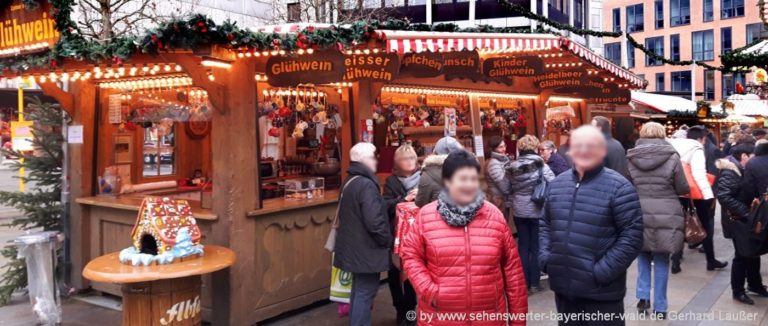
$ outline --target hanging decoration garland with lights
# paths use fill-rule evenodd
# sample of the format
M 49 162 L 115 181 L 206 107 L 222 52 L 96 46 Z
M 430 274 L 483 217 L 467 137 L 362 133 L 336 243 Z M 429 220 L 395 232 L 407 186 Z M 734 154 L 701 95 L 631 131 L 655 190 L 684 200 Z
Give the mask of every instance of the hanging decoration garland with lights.
M 177 49 L 192 49 L 210 45 L 219 45 L 238 51 L 290 51 L 335 48 L 341 50 L 364 44 L 370 41 L 383 40 L 387 36 L 376 30 L 390 30 L 483 33 L 557 33 L 541 27 L 533 31 L 528 28 L 493 27 L 486 25 L 464 28 L 452 23 L 432 24 L 413 24 L 406 20 L 360 21 L 343 26 L 333 26 L 321 29 L 309 26 L 294 34 L 255 32 L 241 28 L 229 20 L 219 26 L 206 16 L 198 14 L 186 19 L 176 19 L 162 23 L 155 28 L 147 31 L 145 35 L 114 38 L 106 41 L 90 40 L 77 33 L 76 24 L 71 18 L 74 0 L 23 0 L 26 5 L 34 7 L 41 1 L 49 1 L 53 8 L 52 15 L 61 34 L 59 42 L 49 52 L 3 59 L 0 60 L 0 71 L 15 74 L 33 68 L 49 67 L 56 70 L 64 59 L 85 60 L 121 64 L 132 55 L 139 52 L 155 55 L 165 51 Z M 630 34 L 619 32 L 594 31 L 560 23 L 534 13 L 525 7 L 505 0 L 498 0 L 503 6 L 516 13 L 556 29 L 568 31 L 581 36 L 610 37 L 616 38 L 625 35 L 630 44 L 651 58 L 672 65 L 681 66 L 692 65 L 692 60 L 671 60 L 657 54 L 635 40 Z M 742 69 L 756 65 L 760 66 L 768 62 L 768 55 L 741 54 L 737 49 L 722 56 L 723 66 L 717 67 L 698 61 L 694 63 L 707 69 L 728 71 L 736 67 Z
M 24 0 L 25 5 L 36 7 L 40 1 L 49 1 L 52 5 L 57 29 L 61 31 L 61 39 L 50 51 L 43 53 L 0 59 L 0 71 L 14 74 L 33 68 L 49 67 L 55 70 L 65 59 L 84 60 L 121 64 L 132 55 L 139 52 L 155 55 L 161 52 L 176 49 L 192 49 L 210 45 L 217 45 L 226 47 L 236 51 L 294 51 L 299 50 L 336 48 L 341 50 L 386 37 L 376 29 L 419 31 L 484 33 L 555 33 L 547 29 L 542 28 L 532 31 L 528 28 L 495 27 L 484 25 L 462 29 L 456 24 L 447 23 L 430 25 L 424 24 L 414 24 L 404 20 L 370 21 L 360 21 L 347 25 L 320 29 L 310 26 L 295 34 L 286 34 L 255 32 L 241 28 L 233 22 L 227 21 L 219 26 L 206 16 L 198 14 L 186 19 L 176 19 L 162 23 L 158 26 L 147 31 L 144 35 L 115 38 L 105 41 L 89 40 L 77 33 L 75 22 L 71 20 L 73 0 Z

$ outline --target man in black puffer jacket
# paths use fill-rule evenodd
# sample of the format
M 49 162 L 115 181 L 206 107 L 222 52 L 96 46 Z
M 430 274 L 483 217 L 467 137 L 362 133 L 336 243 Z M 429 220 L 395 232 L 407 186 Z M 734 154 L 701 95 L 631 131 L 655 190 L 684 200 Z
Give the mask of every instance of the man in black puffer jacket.
M 625 325 L 618 317 L 624 310 L 623 300 L 626 293 L 626 271 L 641 250 L 643 242 L 643 227 L 641 206 L 635 188 L 628 180 L 615 171 L 603 167 L 603 161 L 606 154 L 606 142 L 600 131 L 593 126 L 583 126 L 572 132 L 570 152 L 575 166 L 571 171 L 560 175 L 551 182 L 549 195 L 540 224 L 540 266 L 550 275 L 550 286 L 556 295 L 557 312 L 588 318 L 590 313 L 610 314 L 612 321 L 600 320 L 600 325 Z M 588 325 L 596 321 L 583 320 L 572 320 L 573 324 Z

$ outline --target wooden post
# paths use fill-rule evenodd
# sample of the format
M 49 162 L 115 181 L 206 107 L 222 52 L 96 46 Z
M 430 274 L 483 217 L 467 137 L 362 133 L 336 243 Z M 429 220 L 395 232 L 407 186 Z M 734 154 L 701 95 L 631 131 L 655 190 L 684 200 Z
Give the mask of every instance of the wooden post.
M 342 183 L 346 178 L 350 163 L 349 156 L 350 149 L 354 144 L 356 138 L 354 132 L 356 129 L 354 123 L 356 118 L 352 111 L 354 108 L 354 104 L 352 101 L 357 98 L 353 94 L 353 88 L 343 88 L 341 96 L 341 100 L 342 104 L 339 111 L 342 121 L 342 127 L 337 131 L 341 134 L 338 135 L 341 143 L 340 150 L 341 177 Z
M 483 134 L 481 121 L 480 117 L 479 98 L 477 95 L 470 95 L 469 98 L 470 112 L 470 116 L 472 129 L 473 141 L 473 145 L 475 146 L 478 144 L 474 144 L 474 137 L 479 135 L 481 139 Z M 485 159 L 484 155 L 483 157 L 478 157 L 478 161 L 479 161 L 482 167 L 485 167 Z
M 255 70 L 255 60 L 236 60 L 228 71 L 217 76 L 227 93 L 236 95 L 216 99 L 225 105 L 226 109 L 213 111 L 212 143 L 213 177 L 213 211 L 218 217 L 218 221 L 212 225 L 210 242 L 231 248 L 238 257 L 237 263 L 227 270 L 214 273 L 212 279 L 213 325 L 247 325 L 253 323 L 248 317 L 253 308 L 252 295 L 248 290 L 257 288 L 256 283 L 264 281 L 253 278 L 255 251 L 255 219 L 246 217 L 246 213 L 257 208 L 260 189 L 257 184 L 258 169 L 257 158 L 257 100 L 254 76 Z M 212 97 L 218 97 L 221 93 L 208 93 Z
M 70 94 L 65 93 L 57 87 L 43 86 L 44 92 L 56 98 L 72 118 L 72 124 L 83 125 L 83 144 L 69 144 L 69 163 L 70 189 L 71 198 L 89 197 L 93 195 L 94 175 L 97 175 L 95 160 L 95 145 L 97 141 L 96 128 L 97 119 L 96 114 L 96 85 L 86 82 L 72 83 Z M 75 204 L 70 206 L 70 226 L 71 270 L 80 271 L 91 258 L 90 253 L 90 225 L 89 210 L 81 205 Z M 71 285 L 76 288 L 83 288 L 88 286 L 88 282 L 79 273 L 72 273 Z M 73 110 L 76 106 L 77 110 Z
M 546 103 L 552 95 L 552 90 L 543 90 L 539 95 L 534 101 L 534 106 L 531 112 L 532 114 L 527 127 L 529 131 L 528 133 L 534 135 L 539 139 L 544 140 L 547 135 L 540 134 L 540 130 L 543 126 L 542 123 L 546 118 Z M 533 126 L 530 126 L 532 122 Z

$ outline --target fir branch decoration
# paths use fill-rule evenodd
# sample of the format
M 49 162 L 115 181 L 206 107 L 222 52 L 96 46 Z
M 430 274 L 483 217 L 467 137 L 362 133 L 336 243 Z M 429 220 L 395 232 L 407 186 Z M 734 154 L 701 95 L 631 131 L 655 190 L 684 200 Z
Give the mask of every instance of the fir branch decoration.
M 64 114 L 58 104 L 42 103 L 40 98 L 27 98 L 28 105 L 25 111 L 30 121 L 36 121 L 31 130 L 34 137 L 33 145 L 36 149 L 35 153 L 3 150 L 0 153 L 15 158 L 24 158 L 23 164 L 18 160 L 12 167 L 15 171 L 23 166 L 27 172 L 27 176 L 22 178 L 31 188 L 27 192 L 7 191 L 0 191 L 0 204 L 17 208 L 24 216 L 14 218 L 6 225 L 24 230 L 37 229 L 61 231 L 61 180 L 63 155 L 62 148 L 63 138 L 61 130 L 62 121 Z M 24 261 L 16 258 L 17 251 L 15 245 L 5 245 L 0 252 L 9 261 L 2 267 L 3 273 L 0 277 L 0 305 L 6 304 L 14 291 L 27 287 L 27 276 Z
M 515 13 L 554 29 L 539 27 L 535 30 L 523 28 L 494 27 L 486 25 L 464 28 L 452 23 L 424 24 L 414 24 L 406 20 L 360 21 L 347 25 L 321 29 L 308 27 L 295 34 L 284 34 L 256 32 L 241 28 L 228 20 L 219 26 L 206 16 L 198 14 L 184 19 L 176 19 L 162 23 L 142 35 L 113 38 L 106 42 L 87 39 L 77 33 L 75 22 L 70 19 L 74 0 L 24 0 L 28 4 L 49 1 L 54 7 L 52 14 L 61 33 L 61 39 L 50 52 L 9 58 L 0 60 L 0 72 L 15 74 L 34 68 L 57 68 L 64 59 L 85 60 L 120 64 L 136 53 L 145 53 L 155 55 L 161 52 L 176 49 L 184 50 L 211 45 L 223 46 L 236 51 L 261 51 L 334 48 L 341 50 L 355 47 L 373 40 L 383 40 L 387 37 L 376 30 L 455 32 L 478 33 L 548 33 L 559 35 L 564 30 L 583 36 L 606 37 L 616 38 L 625 36 L 629 43 L 649 57 L 669 65 L 686 66 L 693 64 L 693 60 L 672 60 L 652 52 L 630 34 L 622 31 L 595 31 L 557 22 L 532 12 L 527 7 L 504 0 L 497 0 L 501 5 Z M 718 67 L 699 61 L 694 63 L 706 69 L 723 71 L 742 70 L 752 66 L 766 65 L 768 55 L 743 54 L 737 49 L 722 56 L 723 65 Z

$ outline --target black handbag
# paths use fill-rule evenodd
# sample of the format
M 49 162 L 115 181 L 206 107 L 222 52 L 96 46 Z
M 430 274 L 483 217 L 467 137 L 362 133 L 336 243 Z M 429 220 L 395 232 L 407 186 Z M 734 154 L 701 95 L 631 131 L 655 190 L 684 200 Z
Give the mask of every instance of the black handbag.
M 538 179 L 532 193 L 531 197 L 531 201 L 537 204 L 542 205 L 546 202 L 549 190 L 549 182 L 545 179 L 543 175 L 543 171 L 544 167 L 541 167 L 538 172 Z

